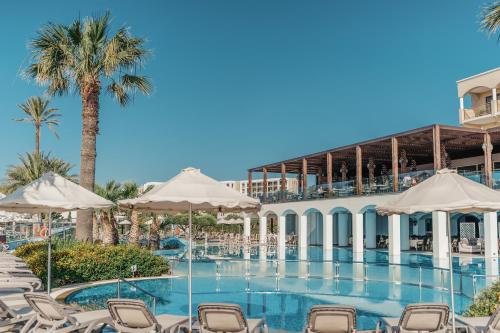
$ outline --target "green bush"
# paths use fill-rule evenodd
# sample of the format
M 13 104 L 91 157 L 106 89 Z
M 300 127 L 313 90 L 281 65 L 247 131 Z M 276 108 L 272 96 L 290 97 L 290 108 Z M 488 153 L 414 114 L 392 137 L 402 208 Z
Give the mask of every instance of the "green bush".
M 169 272 L 169 264 L 164 258 L 154 255 L 149 251 L 141 249 L 137 246 L 129 245 L 105 246 L 98 244 L 71 242 L 54 242 L 52 249 L 52 288 L 71 284 L 102 280 L 134 277 L 130 266 L 137 265 L 136 277 L 160 276 Z M 47 268 L 47 242 L 38 242 L 23 245 L 16 249 L 15 255 L 23 258 L 34 273 L 46 284 Z
M 496 310 L 500 303 L 500 281 L 497 281 L 484 290 L 476 297 L 474 301 L 469 307 L 463 315 L 470 317 L 483 316 L 489 316 Z

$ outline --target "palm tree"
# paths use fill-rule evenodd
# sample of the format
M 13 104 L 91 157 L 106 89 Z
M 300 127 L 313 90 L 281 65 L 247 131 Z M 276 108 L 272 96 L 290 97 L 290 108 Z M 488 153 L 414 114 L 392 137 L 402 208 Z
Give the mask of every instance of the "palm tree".
M 103 237 L 102 241 L 104 245 L 114 245 L 118 244 L 118 232 L 114 215 L 114 210 L 113 208 L 109 210 L 100 210 L 100 219 L 102 224 L 103 232 Z M 121 186 L 117 181 L 111 180 L 103 187 L 96 184 L 95 189 L 95 193 L 115 203 L 121 198 Z
M 5 192 L 10 193 L 20 187 L 30 183 L 41 177 L 44 173 L 52 171 L 72 181 L 76 181 L 76 176 L 71 173 L 72 165 L 66 161 L 56 158 L 52 158 L 48 152 L 48 154 L 40 153 L 27 153 L 24 155 L 19 155 L 20 165 L 12 165 L 7 168 L 4 183 L 2 184 L 2 188 Z
M 152 218 L 152 223 L 150 227 L 149 238 L 150 251 L 151 250 L 157 250 L 159 249 L 160 241 L 160 233 L 159 235 L 160 227 L 160 222 L 157 216 L 157 214 L 154 214 Z
M 139 245 L 140 229 L 138 211 L 133 208 L 130 214 L 131 224 L 128 240 L 128 244 Z M 138 185 L 132 182 L 128 182 L 123 184 L 122 193 L 122 199 L 133 198 L 137 197 L 139 193 Z
M 40 153 L 40 145 L 41 127 L 46 125 L 53 134 L 58 138 L 59 138 L 55 128 L 60 124 L 59 119 L 61 115 L 55 112 L 59 111 L 54 108 L 48 108 L 49 100 L 43 98 L 38 96 L 34 96 L 29 98 L 26 102 L 17 106 L 28 116 L 24 118 L 14 119 L 15 121 L 22 122 L 28 122 L 33 124 L 35 128 L 35 153 Z
M 481 14 L 481 22 L 480 20 L 481 29 L 486 32 L 490 35 L 495 34 L 500 26 L 500 1 L 495 1 L 489 5 L 484 7 Z M 499 37 L 500 41 L 500 34 Z
M 148 94 L 152 91 L 152 84 L 145 76 L 137 75 L 136 71 L 141 67 L 149 53 L 144 47 L 144 40 L 131 35 L 128 28 L 122 27 L 112 35 L 110 29 L 110 15 L 107 13 L 100 17 L 94 17 L 75 21 L 70 25 L 49 23 L 42 28 L 31 42 L 32 56 L 32 64 L 26 69 L 26 74 L 41 85 L 47 86 L 47 93 L 52 96 L 64 94 L 73 89 L 79 92 L 82 103 L 82 133 L 80 171 L 80 185 L 93 191 L 95 183 L 96 137 L 99 131 L 100 96 L 103 88 L 122 106 L 127 105 L 137 91 Z M 92 211 L 83 211 L 78 214 L 76 238 L 84 241 L 92 239 Z

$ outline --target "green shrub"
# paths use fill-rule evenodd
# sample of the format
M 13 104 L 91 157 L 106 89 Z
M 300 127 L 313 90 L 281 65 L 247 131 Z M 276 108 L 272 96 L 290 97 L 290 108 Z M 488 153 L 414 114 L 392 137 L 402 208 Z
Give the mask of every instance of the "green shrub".
M 483 316 L 489 316 L 496 310 L 500 303 L 500 281 L 497 281 L 484 290 L 476 297 L 474 301 L 469 307 L 463 315 L 470 317 Z
M 136 246 L 130 245 L 105 246 L 98 244 L 71 242 L 57 242 L 53 244 L 52 253 L 52 286 L 55 287 L 78 283 L 119 278 L 127 278 L 134 277 L 130 266 L 137 265 L 136 277 L 160 276 L 169 272 L 169 266 L 166 260 Z M 47 242 L 38 242 L 23 245 L 17 249 L 14 254 L 24 259 L 33 272 L 46 284 L 47 268 Z

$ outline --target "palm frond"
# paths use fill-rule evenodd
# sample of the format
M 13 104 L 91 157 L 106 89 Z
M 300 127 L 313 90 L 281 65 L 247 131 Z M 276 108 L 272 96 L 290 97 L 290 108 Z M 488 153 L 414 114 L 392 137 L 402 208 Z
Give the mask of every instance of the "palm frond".
M 496 1 L 491 4 L 484 7 L 481 14 L 481 19 L 480 23 L 481 29 L 490 35 L 496 34 L 500 25 L 500 1 Z M 499 40 L 500 40 L 500 35 L 498 36 Z
M 6 175 L 2 185 L 2 187 L 8 194 L 14 191 L 18 188 L 26 185 L 41 177 L 45 173 L 51 171 L 56 173 L 72 181 L 76 181 L 76 176 L 70 172 L 74 165 L 60 159 L 51 157 L 50 153 L 46 154 L 42 153 L 27 153 L 24 155 L 19 155 L 20 164 L 16 165 L 12 165 L 7 168 Z
M 126 90 L 126 89 L 123 85 L 112 80 L 112 82 L 108 85 L 107 89 L 107 93 L 108 93 L 113 96 L 118 103 L 122 106 L 126 106 L 129 102 L 130 101 L 130 97 Z
M 129 91 L 134 91 L 138 90 L 147 95 L 149 95 L 152 91 L 152 85 L 150 81 L 147 77 L 143 76 L 125 74 L 121 76 L 121 84 Z

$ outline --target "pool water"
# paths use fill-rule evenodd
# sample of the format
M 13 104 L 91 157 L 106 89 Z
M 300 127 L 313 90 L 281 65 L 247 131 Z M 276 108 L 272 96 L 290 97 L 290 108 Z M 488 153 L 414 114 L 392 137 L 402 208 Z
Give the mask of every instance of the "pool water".
M 367 251 L 364 263 L 352 263 L 352 255 L 348 249 L 334 249 L 333 261 L 321 261 L 321 249 L 309 249 L 309 257 L 316 259 L 307 261 L 297 261 L 295 249 L 289 249 L 286 261 L 272 260 L 272 256 L 260 261 L 258 255 L 252 254 L 252 260 L 242 260 L 242 251 L 213 246 L 195 248 L 196 258 L 193 264 L 193 315 L 198 304 L 204 302 L 227 302 L 239 304 L 249 318 L 265 318 L 271 330 L 283 330 L 291 332 L 298 332 L 303 330 L 309 308 L 316 304 L 343 304 L 355 306 L 358 312 L 358 329 L 373 329 L 381 316 L 400 316 L 406 304 L 420 302 L 443 302 L 449 304 L 448 271 L 434 268 L 432 257 L 420 254 L 405 254 L 400 265 L 389 265 L 385 251 Z M 177 277 L 134 281 L 138 286 L 157 296 L 156 305 L 156 314 L 164 313 L 186 315 L 188 311 L 187 298 L 187 264 L 181 252 L 180 261 L 173 261 L 173 272 Z M 472 280 L 472 274 L 484 272 L 484 259 L 469 259 L 466 262 L 457 259 L 454 264 L 455 308 L 458 313 L 463 312 L 471 302 L 476 288 L 480 289 L 483 285 Z M 105 307 L 105 301 L 118 295 L 118 285 L 114 283 L 90 287 L 71 294 L 66 301 L 94 307 Z M 153 308 L 152 298 L 136 288 L 121 282 L 120 297 L 142 299 Z

